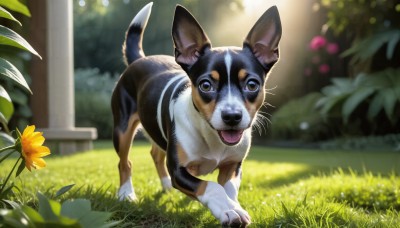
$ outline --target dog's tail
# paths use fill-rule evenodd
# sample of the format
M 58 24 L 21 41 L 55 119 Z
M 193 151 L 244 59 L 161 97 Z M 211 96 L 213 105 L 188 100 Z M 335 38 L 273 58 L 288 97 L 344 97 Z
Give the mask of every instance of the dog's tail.
M 144 51 L 143 53 L 142 45 L 143 33 L 146 27 L 149 18 L 151 13 L 151 10 L 153 3 L 151 2 L 144 7 L 139 11 L 130 24 L 128 30 L 127 30 L 125 39 L 122 50 L 124 58 L 125 63 L 128 65 L 134 61 L 145 56 Z

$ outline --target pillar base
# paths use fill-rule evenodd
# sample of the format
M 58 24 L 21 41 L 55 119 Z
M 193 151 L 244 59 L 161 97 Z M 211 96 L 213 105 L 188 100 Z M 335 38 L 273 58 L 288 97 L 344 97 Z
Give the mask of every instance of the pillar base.
M 93 140 L 97 139 L 97 129 L 93 128 L 76 128 L 68 129 L 48 128 L 43 129 L 38 129 L 38 131 L 43 132 L 43 136 L 46 138 L 45 145 L 49 147 L 53 154 L 62 154 L 60 155 L 72 154 L 76 152 L 92 150 L 93 148 Z

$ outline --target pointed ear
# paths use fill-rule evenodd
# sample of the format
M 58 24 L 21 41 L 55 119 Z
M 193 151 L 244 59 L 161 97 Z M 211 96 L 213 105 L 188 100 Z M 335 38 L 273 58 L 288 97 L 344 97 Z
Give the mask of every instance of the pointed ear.
M 279 55 L 278 45 L 282 34 L 282 30 L 280 18 L 278 10 L 276 6 L 273 6 L 266 11 L 259 19 L 255 24 L 248 34 L 244 42 L 244 48 L 250 48 L 254 55 L 267 71 L 271 68 L 273 64 L 277 62 Z
M 211 44 L 207 36 L 199 24 L 196 20 L 183 6 L 177 5 L 176 8 L 174 18 L 172 31 L 172 35 L 175 47 L 175 58 L 177 63 L 184 67 L 189 67 L 195 63 L 201 55 L 203 55 L 205 51 L 209 50 L 211 48 Z

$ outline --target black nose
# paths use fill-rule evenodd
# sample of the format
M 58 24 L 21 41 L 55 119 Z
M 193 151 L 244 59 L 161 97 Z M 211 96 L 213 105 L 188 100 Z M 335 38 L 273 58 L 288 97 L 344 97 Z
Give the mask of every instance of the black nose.
M 221 116 L 224 123 L 230 126 L 234 126 L 238 124 L 239 124 L 242 119 L 242 111 L 237 109 L 228 108 L 223 110 L 222 109 Z

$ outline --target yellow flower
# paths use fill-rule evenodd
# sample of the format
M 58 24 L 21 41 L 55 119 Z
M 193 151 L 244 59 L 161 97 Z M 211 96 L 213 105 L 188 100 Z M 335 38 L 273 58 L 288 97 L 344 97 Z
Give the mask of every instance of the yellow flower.
M 46 139 L 42 136 L 43 132 L 35 132 L 35 125 L 30 125 L 32 126 L 27 126 L 20 137 L 20 141 L 22 148 L 22 155 L 25 161 L 25 165 L 28 170 L 31 171 L 31 168 L 39 169 L 45 167 L 46 163 L 42 157 L 49 155 L 50 151 L 48 147 L 42 145 Z

